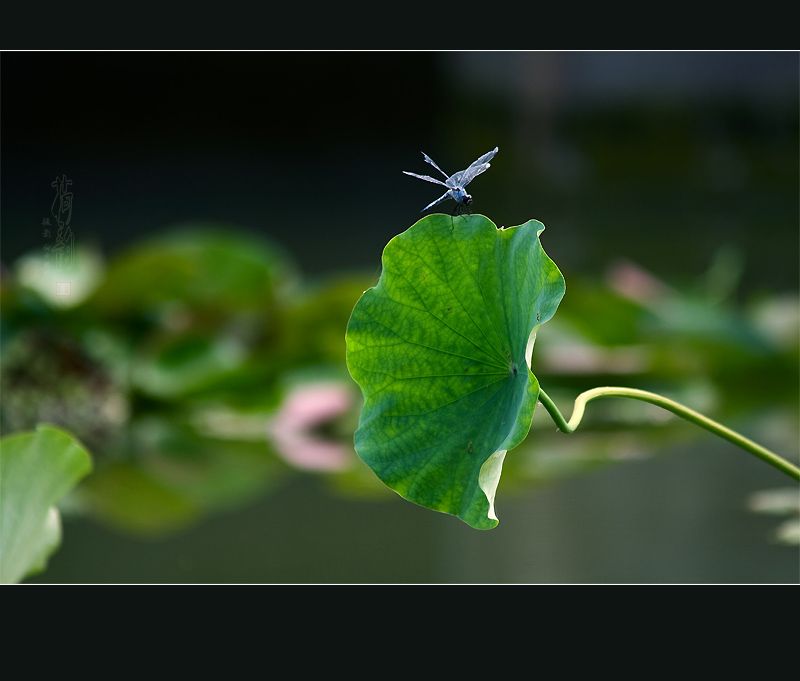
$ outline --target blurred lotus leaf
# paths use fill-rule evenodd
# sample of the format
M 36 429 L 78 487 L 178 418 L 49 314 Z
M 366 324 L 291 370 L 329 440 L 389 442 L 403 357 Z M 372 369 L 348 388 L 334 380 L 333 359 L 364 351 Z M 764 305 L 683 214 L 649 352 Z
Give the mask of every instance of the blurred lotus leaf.
M 61 543 L 61 528 L 60 517 L 55 505 L 78 481 L 89 473 L 92 468 L 91 456 L 73 436 L 55 427 L 40 424 L 34 432 L 20 432 L 4 437 L 0 442 L 0 583 L 16 583 L 28 575 L 43 571 L 50 556 Z
M 147 315 L 165 315 L 178 325 L 183 315 L 217 318 L 218 314 L 228 315 L 235 311 L 264 313 L 277 297 L 295 285 L 297 274 L 288 256 L 278 247 L 266 239 L 221 225 L 189 224 L 167 230 L 163 235 L 142 241 L 122 253 L 110 262 L 105 280 L 93 303 L 105 313 L 117 316 L 135 312 Z

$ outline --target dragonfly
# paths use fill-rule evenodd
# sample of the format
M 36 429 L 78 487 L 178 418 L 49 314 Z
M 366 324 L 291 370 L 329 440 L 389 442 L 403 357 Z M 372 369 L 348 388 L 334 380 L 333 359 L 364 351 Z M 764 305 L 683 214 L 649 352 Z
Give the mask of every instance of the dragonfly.
M 403 171 L 403 173 L 414 177 L 446 187 L 447 191 L 440 197 L 421 210 L 423 212 L 449 198 L 456 201 L 456 212 L 462 207 L 468 206 L 472 201 L 472 196 L 466 192 L 465 187 L 478 175 L 487 170 L 490 166 L 489 162 L 499 150 L 496 146 L 493 150 L 481 156 L 466 169 L 449 176 L 426 154 L 422 152 L 425 161 L 438 170 L 445 178 L 444 182 L 429 176 Z

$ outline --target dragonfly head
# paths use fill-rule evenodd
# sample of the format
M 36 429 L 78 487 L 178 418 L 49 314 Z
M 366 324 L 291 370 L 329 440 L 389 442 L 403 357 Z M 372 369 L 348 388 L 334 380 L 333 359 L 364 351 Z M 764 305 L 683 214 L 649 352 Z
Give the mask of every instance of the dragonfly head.
M 453 191 L 453 197 L 457 203 L 462 204 L 469 205 L 472 201 L 471 195 L 467 194 L 463 187 L 456 187 Z

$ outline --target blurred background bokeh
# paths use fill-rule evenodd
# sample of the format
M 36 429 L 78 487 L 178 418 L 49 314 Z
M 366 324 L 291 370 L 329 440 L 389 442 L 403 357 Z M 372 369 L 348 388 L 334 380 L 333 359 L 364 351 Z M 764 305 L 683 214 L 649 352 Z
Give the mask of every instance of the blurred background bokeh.
M 413 224 L 439 192 L 400 171 L 427 173 L 421 150 L 451 174 L 498 145 L 491 169 L 470 185 L 474 210 L 507 227 L 536 219 L 547 225 L 541 243 L 566 277 L 567 293 L 555 318 L 540 330 L 531 370 L 567 414 L 578 392 L 606 383 L 655 390 L 685 403 L 798 462 L 799 57 L 794 52 L 69 52 L 6 52 L 0 55 L 2 186 L 0 425 L 4 436 L 47 420 L 75 432 L 91 452 L 96 468 L 63 503 L 64 541 L 36 582 L 798 582 L 798 488 L 784 476 L 731 445 L 642 404 L 592 403 L 579 433 L 563 436 L 540 409 L 526 442 L 507 456 L 496 502 L 500 525 L 488 533 L 403 501 L 382 486 L 351 449 L 361 398 L 344 365 L 344 330 L 355 300 L 380 276 L 380 255 L 387 241 Z M 54 179 L 71 179 L 74 261 L 64 270 L 55 260 Z M 53 293 L 67 271 L 70 296 Z

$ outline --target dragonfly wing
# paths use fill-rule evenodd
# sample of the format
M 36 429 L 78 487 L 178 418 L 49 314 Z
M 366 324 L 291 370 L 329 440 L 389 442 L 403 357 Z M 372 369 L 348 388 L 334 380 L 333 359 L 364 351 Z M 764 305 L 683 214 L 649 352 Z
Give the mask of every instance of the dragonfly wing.
M 495 147 L 492 151 L 488 152 L 476 160 L 470 167 L 487 163 L 495 156 L 498 151 L 498 147 Z
M 405 174 L 430 182 L 444 186 L 448 186 L 443 182 L 439 180 L 426 175 L 421 175 L 406 171 L 401 171 Z
M 449 191 L 443 195 L 426 206 L 421 212 L 423 212 L 429 209 L 435 205 L 447 199 L 447 198 L 451 198 L 451 192 Z
M 434 167 L 447 179 L 448 175 L 443 171 L 438 166 L 428 155 L 423 152 L 422 153 L 425 160 L 425 161 Z
M 463 171 L 456 173 L 448 180 L 447 185 L 453 187 L 459 187 L 464 188 L 472 179 L 486 170 L 491 166 L 488 162 L 477 167 L 473 166 Z
M 498 151 L 497 146 L 495 149 L 483 155 L 474 162 L 466 169 L 455 174 L 452 179 L 456 180 L 458 186 L 464 187 L 478 175 L 482 173 L 490 167 L 490 161 Z

